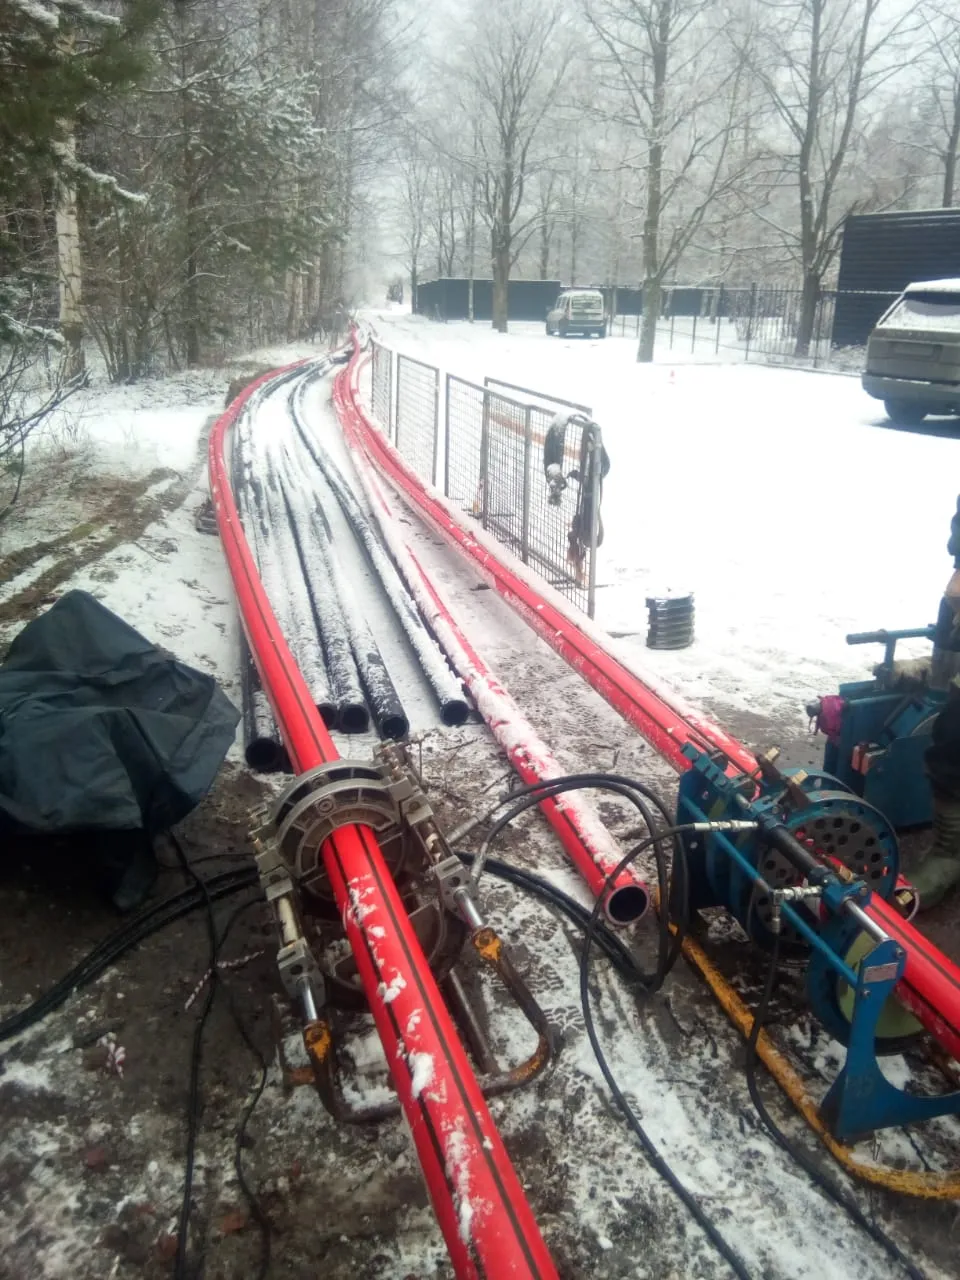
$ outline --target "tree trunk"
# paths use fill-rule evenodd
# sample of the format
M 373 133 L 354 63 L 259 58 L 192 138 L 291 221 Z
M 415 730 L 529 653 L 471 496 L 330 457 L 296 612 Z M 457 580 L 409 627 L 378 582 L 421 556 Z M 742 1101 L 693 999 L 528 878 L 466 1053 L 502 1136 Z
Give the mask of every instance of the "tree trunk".
M 800 143 L 798 179 L 800 202 L 800 251 L 803 283 L 797 336 L 794 355 L 802 357 L 808 356 L 814 326 L 821 274 L 816 268 L 818 249 L 817 219 L 815 208 L 815 193 L 811 176 L 811 169 L 818 132 L 818 114 L 821 102 L 821 42 L 822 0 L 817 0 L 811 8 L 811 29 L 805 129 Z M 825 204 L 829 196 L 825 190 L 821 197 L 822 214 L 825 222 Z
M 960 149 L 960 99 L 955 104 L 953 123 L 944 158 L 944 179 L 942 199 L 942 207 L 949 208 L 953 206 L 956 181 L 957 162 Z
M 185 176 L 188 183 L 185 224 L 185 245 L 184 332 L 184 344 L 187 367 L 197 367 L 201 362 L 200 319 L 201 300 L 197 260 L 198 230 L 196 226 L 196 195 L 192 188 L 192 166 L 188 165 Z
M 82 265 L 75 180 L 71 169 L 63 168 L 58 175 L 56 194 L 56 225 L 59 293 L 59 327 L 64 340 L 62 372 L 66 380 L 81 375 L 84 369 L 82 295 Z M 75 134 L 71 125 L 60 150 L 63 161 L 68 165 L 76 158 Z
M 651 40 L 653 83 L 651 110 L 651 138 L 647 154 L 647 203 L 642 234 L 644 275 L 643 320 L 636 361 L 646 363 L 653 362 L 657 323 L 660 307 L 661 277 L 659 250 L 659 234 L 662 211 L 662 198 L 665 124 L 666 118 L 666 86 L 672 15 L 671 0 L 660 0 L 656 34 Z
M 646 277 L 643 284 L 642 303 L 642 323 L 637 355 L 637 362 L 651 363 L 654 357 L 657 323 L 660 311 L 662 294 L 661 283 L 658 276 Z
M 808 357 L 813 338 L 818 306 L 820 300 L 821 284 L 819 274 L 811 271 L 804 274 L 800 306 L 797 337 L 795 347 L 795 356 Z
M 509 247 L 504 246 L 502 233 L 497 237 L 493 257 L 492 327 L 499 332 L 504 333 L 508 332 L 508 293 L 510 269 L 510 256 Z
M 548 223 L 545 218 L 540 227 L 539 279 L 546 281 L 549 277 L 550 235 L 550 229 Z

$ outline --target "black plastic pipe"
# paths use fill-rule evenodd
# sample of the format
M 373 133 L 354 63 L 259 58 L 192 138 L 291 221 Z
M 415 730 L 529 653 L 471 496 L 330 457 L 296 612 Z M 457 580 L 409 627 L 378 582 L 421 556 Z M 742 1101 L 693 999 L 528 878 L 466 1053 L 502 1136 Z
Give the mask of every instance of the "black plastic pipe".
M 466 723 L 470 708 L 459 681 L 451 671 L 442 652 L 420 617 L 405 585 L 356 497 L 335 465 L 313 438 L 304 421 L 302 409 L 302 393 L 312 380 L 306 376 L 291 394 L 291 405 L 300 438 L 323 475 L 348 521 L 356 532 L 370 565 L 382 582 L 392 608 L 439 703 L 442 722 L 450 727 Z
M 249 498 L 250 521 L 245 523 L 245 529 L 253 534 L 254 550 L 262 583 L 315 705 L 327 727 L 334 727 L 337 719 L 337 707 L 332 695 L 306 583 L 299 569 L 299 559 L 288 521 L 286 507 L 277 474 L 267 454 L 258 470 L 264 474 L 244 474 L 244 502 Z
M 300 467 L 299 472 L 295 461 L 287 454 L 281 480 L 287 515 L 299 559 L 300 568 L 310 597 L 315 624 L 323 646 L 332 694 L 337 708 L 336 727 L 346 734 L 365 732 L 369 727 L 369 716 L 349 630 L 332 578 L 323 531 L 312 501 L 304 494 L 309 482 Z
M 378 645 L 347 578 L 343 565 L 337 554 L 335 541 L 318 496 L 316 524 L 321 552 L 325 559 L 348 632 L 352 650 L 378 730 L 383 738 L 396 739 L 405 737 L 409 731 L 409 722 L 386 666 Z
M 241 627 L 240 634 L 240 658 L 241 696 L 244 754 L 247 765 L 258 772 L 265 773 L 290 772 L 290 766 L 286 751 L 282 744 L 270 704 L 260 685 L 259 675 L 253 662 L 245 636 Z

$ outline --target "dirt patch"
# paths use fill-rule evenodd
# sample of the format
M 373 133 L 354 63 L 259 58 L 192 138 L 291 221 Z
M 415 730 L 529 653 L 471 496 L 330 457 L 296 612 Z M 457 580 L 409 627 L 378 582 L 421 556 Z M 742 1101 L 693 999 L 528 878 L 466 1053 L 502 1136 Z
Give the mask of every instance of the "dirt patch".
M 97 483 L 97 508 L 82 522 L 63 535 L 16 550 L 0 561 L 0 581 L 9 581 L 51 555 L 57 558 L 25 586 L 0 604 L 0 624 L 29 621 L 54 600 L 56 589 L 80 570 L 123 544 L 136 542 L 150 526 L 182 503 L 193 486 L 193 477 L 187 478 L 162 467 L 137 480 L 111 478 Z M 170 482 L 158 494 L 149 492 L 165 482 Z

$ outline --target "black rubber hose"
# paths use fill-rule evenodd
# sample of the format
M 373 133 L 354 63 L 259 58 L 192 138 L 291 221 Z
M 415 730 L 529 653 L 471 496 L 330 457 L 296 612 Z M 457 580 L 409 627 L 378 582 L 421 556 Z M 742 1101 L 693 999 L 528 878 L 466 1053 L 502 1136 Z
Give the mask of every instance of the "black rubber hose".
M 603 899 L 601 894 L 594 908 L 586 930 L 580 965 L 580 990 L 582 1011 L 587 1032 L 595 1057 L 610 1090 L 625 1119 L 640 1143 L 651 1166 L 668 1184 L 688 1210 L 703 1232 L 740 1280 L 751 1280 L 750 1273 L 732 1246 L 728 1243 L 692 1193 L 686 1188 L 652 1141 L 619 1086 L 600 1044 L 590 1003 L 589 982 L 589 962 L 591 949 L 600 923 Z M 607 879 L 608 886 L 647 849 L 666 838 L 672 838 L 694 829 L 694 823 L 669 828 L 642 841 L 627 853 Z
M 0 1042 L 18 1035 L 64 1004 L 73 993 L 92 982 L 127 952 L 154 933 L 206 904 L 206 897 L 199 887 L 194 886 L 143 911 L 105 939 L 62 979 L 27 1007 L 10 1015 L 0 1023 Z M 257 884 L 259 875 L 254 865 L 214 876 L 204 882 L 211 901 L 217 901 Z
M 672 889 L 670 871 L 667 865 L 664 844 L 671 833 L 672 822 L 664 801 L 654 790 L 639 782 L 623 775 L 600 773 L 583 773 L 532 783 L 516 789 L 503 803 L 513 807 L 493 824 L 485 840 L 473 874 L 476 879 L 485 862 L 485 851 L 500 832 L 519 815 L 546 799 L 568 791 L 597 789 L 619 794 L 636 807 L 650 833 L 656 862 L 661 908 L 658 914 L 658 953 L 657 966 L 653 973 L 643 976 L 644 984 L 650 992 L 660 988 L 679 956 L 689 921 L 686 887 L 688 883 L 685 853 L 682 843 L 674 841 L 674 880 L 677 888 Z M 675 899 L 682 904 L 681 915 L 671 938 L 668 904 Z M 656 832 L 653 817 L 645 802 L 650 802 L 669 828 L 666 832 Z M 606 891 L 598 898 L 598 910 L 604 908 L 608 895 Z M 607 876 L 607 885 L 613 881 Z
M 335 465 L 313 437 L 304 420 L 302 402 L 303 393 L 310 384 L 310 378 L 305 378 L 291 397 L 297 429 L 301 440 L 326 480 L 344 515 L 356 532 L 371 567 L 383 583 L 390 604 L 439 703 L 442 722 L 450 727 L 466 723 L 470 708 L 459 681 L 452 671 L 443 652 L 419 615 L 407 587 L 358 500 Z

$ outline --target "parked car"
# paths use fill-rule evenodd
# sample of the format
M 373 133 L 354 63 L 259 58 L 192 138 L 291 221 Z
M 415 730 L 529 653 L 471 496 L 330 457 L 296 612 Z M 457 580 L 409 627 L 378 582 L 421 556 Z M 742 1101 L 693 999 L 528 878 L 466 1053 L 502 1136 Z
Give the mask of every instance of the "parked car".
M 862 377 L 862 385 L 869 395 L 883 401 L 890 420 L 905 424 L 919 423 L 929 413 L 960 414 L 960 279 L 945 279 L 910 284 L 877 323 L 868 340 L 865 371 Z
M 598 290 L 565 290 L 560 294 L 554 307 L 548 311 L 546 319 L 546 331 L 547 335 L 558 334 L 563 337 L 576 333 L 604 338 L 607 332 L 606 314 L 603 294 Z

